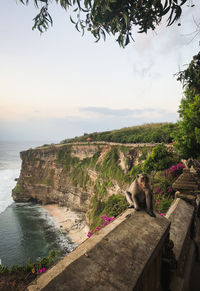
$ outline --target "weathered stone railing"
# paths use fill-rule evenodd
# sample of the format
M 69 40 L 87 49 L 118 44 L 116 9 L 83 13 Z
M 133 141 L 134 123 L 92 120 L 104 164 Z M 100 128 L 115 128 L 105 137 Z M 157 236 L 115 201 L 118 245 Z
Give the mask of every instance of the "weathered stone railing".
M 170 231 L 170 238 L 173 242 L 174 246 L 173 250 L 177 261 L 177 267 L 174 271 L 171 276 L 171 284 L 170 289 L 174 291 L 183 290 L 191 290 L 189 287 L 191 271 L 192 269 L 195 257 L 195 247 L 193 239 L 194 221 L 194 217 L 195 211 L 194 206 L 193 206 L 181 199 L 177 198 L 172 205 L 166 215 L 166 218 L 171 222 Z
M 157 291 L 164 290 L 162 284 L 164 280 L 162 272 L 162 264 L 163 250 L 168 239 L 170 223 L 167 219 L 157 214 L 156 218 L 149 217 L 144 211 L 139 212 L 129 209 L 111 223 L 88 239 L 84 242 L 47 272 L 42 275 L 39 279 L 31 284 L 28 289 L 29 291 L 36 290 L 94 290 L 152 290 Z
M 197 251 L 200 245 L 200 234 L 199 211 L 195 201 L 199 194 L 191 192 L 192 199 L 189 199 L 187 194 L 179 194 L 182 199 L 176 198 L 165 217 L 161 217 L 158 213 L 154 219 L 142 211 L 138 212 L 132 209 L 128 209 L 114 221 L 85 241 L 48 271 L 41 276 L 27 288 L 29 291 L 42 290 L 49 291 L 53 290 L 59 291 L 64 290 L 77 291 L 95 290 L 108 291 L 120 290 L 149 291 L 188 291 L 192 290 L 190 284 L 192 270 L 196 257 Z M 185 195 L 187 201 L 183 201 Z

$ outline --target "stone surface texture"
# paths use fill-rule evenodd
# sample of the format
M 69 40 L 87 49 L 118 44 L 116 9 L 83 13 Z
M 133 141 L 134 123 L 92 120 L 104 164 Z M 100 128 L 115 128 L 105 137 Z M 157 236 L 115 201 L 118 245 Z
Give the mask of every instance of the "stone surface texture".
M 193 226 L 195 212 L 195 208 L 189 203 L 179 198 L 177 198 L 171 206 L 168 212 L 167 211 L 166 218 L 171 222 L 170 231 L 170 238 L 173 242 L 174 246 L 173 250 L 177 261 L 177 269 L 174 271 L 171 282 L 171 290 L 176 291 L 188 291 L 190 290 L 189 286 L 192 268 L 195 260 L 195 244 L 192 238 L 192 233 L 194 225 Z
M 187 168 L 185 168 L 184 167 L 183 172 L 173 184 L 172 187 L 182 193 L 190 194 L 194 193 L 200 189 L 199 186 L 199 181 L 196 173 L 192 172 L 193 171 Z
M 169 231 L 170 222 L 165 218 L 158 215 L 154 219 L 142 211 L 136 213 L 135 210 L 130 209 L 125 211 L 122 215 L 81 244 L 71 253 L 29 286 L 28 291 L 39 290 L 109 290 L 149 290 L 150 285 L 153 291 L 161 291 L 161 262 L 162 248 Z

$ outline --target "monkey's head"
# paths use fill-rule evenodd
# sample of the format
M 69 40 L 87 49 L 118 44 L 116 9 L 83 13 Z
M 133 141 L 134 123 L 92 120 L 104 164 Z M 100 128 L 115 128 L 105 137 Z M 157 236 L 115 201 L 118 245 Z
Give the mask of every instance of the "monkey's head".
M 138 174 L 136 177 L 137 181 L 141 187 L 141 188 L 145 189 L 145 188 L 149 187 L 149 179 L 147 174 L 141 173 L 142 174 Z

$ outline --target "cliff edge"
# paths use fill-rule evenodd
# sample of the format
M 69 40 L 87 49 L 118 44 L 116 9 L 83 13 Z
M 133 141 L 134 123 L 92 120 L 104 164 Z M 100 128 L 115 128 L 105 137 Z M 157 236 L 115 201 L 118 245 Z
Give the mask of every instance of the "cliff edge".
M 102 143 L 94 144 L 83 143 L 81 144 L 70 144 L 46 146 L 21 152 L 20 156 L 22 160 L 21 172 L 16 186 L 13 190 L 12 195 L 15 202 L 34 202 L 42 204 L 58 204 L 66 207 L 73 211 L 85 212 L 100 211 L 103 205 L 103 201 L 107 200 L 110 195 L 122 194 L 130 182 L 134 179 L 134 175 L 140 170 L 140 165 L 152 148 L 152 145 L 126 145 Z M 90 220 L 90 214 L 87 219 Z

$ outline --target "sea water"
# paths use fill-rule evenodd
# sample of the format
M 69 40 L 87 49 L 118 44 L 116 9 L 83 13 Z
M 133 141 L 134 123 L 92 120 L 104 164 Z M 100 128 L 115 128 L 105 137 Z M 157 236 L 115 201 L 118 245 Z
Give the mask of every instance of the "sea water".
M 9 266 L 16 264 L 20 265 L 24 264 L 29 260 L 38 261 L 43 257 L 48 255 L 51 250 L 58 250 L 63 255 L 73 250 L 75 246 L 67 236 L 61 232 L 59 226 L 57 225 L 49 214 L 47 210 L 43 209 L 40 205 L 28 203 L 15 203 L 12 198 L 12 189 L 15 187 L 16 183 L 15 179 L 19 177 L 21 164 L 19 152 L 35 146 L 41 145 L 41 143 L 34 143 L 0 142 L 0 264 Z

